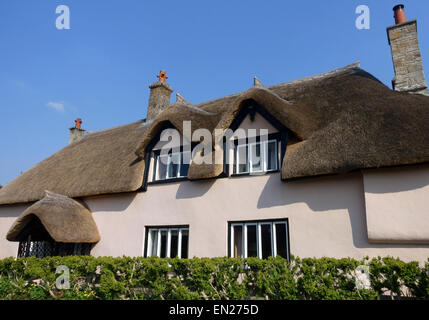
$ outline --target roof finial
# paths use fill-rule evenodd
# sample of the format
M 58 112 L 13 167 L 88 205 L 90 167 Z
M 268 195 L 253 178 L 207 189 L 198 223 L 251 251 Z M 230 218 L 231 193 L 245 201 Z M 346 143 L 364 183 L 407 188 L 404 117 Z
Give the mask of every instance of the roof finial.
M 186 104 L 192 104 L 189 102 L 184 98 L 183 97 L 180 93 L 177 92 L 176 95 L 176 102 Z
M 264 87 L 264 86 L 260 80 L 255 76 L 254 77 L 254 87 Z
M 165 70 L 161 70 L 159 74 L 156 76 L 158 77 L 160 82 L 165 83 L 166 79 L 168 79 L 168 75 L 167 77 Z

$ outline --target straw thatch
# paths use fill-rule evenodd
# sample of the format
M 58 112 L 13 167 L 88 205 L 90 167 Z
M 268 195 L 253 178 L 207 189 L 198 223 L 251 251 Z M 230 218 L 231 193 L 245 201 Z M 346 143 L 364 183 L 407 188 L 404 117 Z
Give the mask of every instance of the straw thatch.
M 144 121 L 138 121 L 130 124 L 85 135 L 82 139 L 67 146 L 27 171 L 1 189 L 0 194 L 0 204 L 22 203 L 36 201 L 44 197 L 44 191 L 48 190 L 74 198 L 84 196 L 114 193 L 137 190 L 142 184 L 145 163 L 134 154 L 140 141 L 145 137 L 148 126 L 144 126 Z
M 278 85 L 266 87 L 259 81 L 250 90 L 195 105 L 180 97 L 154 120 L 148 123 L 139 122 L 88 135 L 81 140 L 65 148 L 28 171 L 0 190 L 0 204 L 34 201 L 43 197 L 43 190 L 48 189 L 72 197 L 135 191 L 140 188 L 143 179 L 144 161 L 147 149 L 163 128 L 170 126 L 176 127 L 187 139 L 192 140 L 182 129 L 183 121 L 192 121 L 192 131 L 201 128 L 209 129 L 214 134 L 215 129 L 227 129 L 243 107 L 250 101 L 256 102 L 283 125 L 291 131 L 290 140 L 282 166 L 282 179 L 287 179 L 345 172 L 358 169 L 415 164 L 429 161 L 429 97 L 392 91 L 371 75 L 363 70 L 356 63 L 334 71 Z M 192 180 L 217 177 L 222 173 L 223 165 L 196 164 L 194 160 L 190 166 L 188 178 Z
M 38 218 L 52 239 L 58 242 L 69 243 L 97 243 L 100 239 L 100 235 L 91 212 L 81 204 L 76 201 L 65 196 L 46 191 L 45 197 L 28 208 L 17 218 L 7 234 L 6 238 L 10 241 L 21 241 L 20 235 L 36 217 Z

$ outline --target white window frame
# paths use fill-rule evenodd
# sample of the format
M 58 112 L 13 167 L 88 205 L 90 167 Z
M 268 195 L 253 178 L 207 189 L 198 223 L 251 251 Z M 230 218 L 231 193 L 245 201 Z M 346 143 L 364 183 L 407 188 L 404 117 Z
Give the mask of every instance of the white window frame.
M 147 231 L 147 242 L 145 256 L 148 257 L 155 256 L 160 257 L 161 253 L 161 236 L 162 232 L 167 232 L 166 256 L 166 258 L 169 258 L 171 254 L 171 235 L 172 231 L 178 231 L 177 257 L 182 259 L 182 233 L 187 230 L 188 234 L 188 251 L 189 249 L 189 227 L 148 227 L 146 233 Z M 152 252 L 153 239 L 152 238 L 152 232 L 156 232 L 157 236 L 156 253 Z
M 286 234 L 285 233 L 286 239 L 285 238 L 286 247 L 286 257 L 289 261 L 289 231 L 288 224 L 287 220 L 269 221 L 236 222 L 230 223 L 230 245 L 230 253 L 229 255 L 232 259 L 234 256 L 234 227 L 238 226 L 242 226 L 242 254 L 241 258 L 248 258 L 247 234 L 247 230 L 248 226 L 256 226 L 256 237 L 257 257 L 262 259 L 262 252 L 261 229 L 262 225 L 269 225 L 271 234 L 271 256 L 277 256 L 277 244 L 276 229 L 276 225 L 281 224 L 285 224 Z
M 247 143 L 238 144 L 235 150 L 236 158 L 235 156 L 236 161 L 235 166 L 235 174 L 247 174 L 268 172 L 277 171 L 279 166 L 278 151 L 278 145 L 279 141 L 276 139 L 270 139 L 270 140 Z M 261 144 L 260 151 L 261 170 L 253 170 L 252 147 L 258 144 Z M 276 161 L 276 165 L 274 169 L 268 169 L 268 144 L 274 142 L 275 148 Z M 243 148 L 247 147 L 247 171 L 239 172 L 240 160 L 240 154 L 239 149 Z
M 181 151 L 179 152 L 170 153 L 167 155 L 155 154 L 154 157 L 154 170 L 153 174 L 152 181 L 162 181 L 174 179 L 179 178 L 186 178 L 186 176 L 181 176 L 181 171 L 182 165 L 184 165 L 185 164 L 181 162 L 184 157 L 185 152 L 190 154 L 190 151 Z M 161 157 L 164 157 L 167 156 L 166 173 L 166 175 L 162 178 L 158 178 L 159 167 L 161 159 Z M 169 176 L 170 168 L 172 164 L 172 160 L 173 156 L 177 156 L 177 154 L 179 158 L 179 162 L 177 165 L 177 170 L 175 176 Z

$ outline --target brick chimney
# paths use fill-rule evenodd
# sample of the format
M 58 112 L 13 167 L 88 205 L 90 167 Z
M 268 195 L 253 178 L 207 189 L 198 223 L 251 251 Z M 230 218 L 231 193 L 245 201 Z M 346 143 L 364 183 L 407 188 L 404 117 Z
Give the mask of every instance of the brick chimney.
M 79 140 L 83 138 L 85 130 L 81 128 L 82 120 L 79 118 L 78 117 L 75 121 L 75 126 L 69 129 L 70 131 L 69 140 L 69 144 L 70 144 Z
M 419 94 L 428 95 L 427 87 L 424 74 L 420 50 L 417 35 L 417 20 L 406 21 L 404 5 L 400 4 L 393 8 L 395 21 L 395 25 L 387 28 L 388 39 L 391 49 L 395 75 L 392 81 L 393 90 Z
M 166 82 L 168 78 L 165 71 L 161 70 L 157 76 L 159 79 L 158 81 L 149 86 L 150 90 L 150 94 L 147 115 L 147 120 L 152 120 L 156 118 L 160 113 L 170 105 L 170 96 L 173 90 L 171 88 Z

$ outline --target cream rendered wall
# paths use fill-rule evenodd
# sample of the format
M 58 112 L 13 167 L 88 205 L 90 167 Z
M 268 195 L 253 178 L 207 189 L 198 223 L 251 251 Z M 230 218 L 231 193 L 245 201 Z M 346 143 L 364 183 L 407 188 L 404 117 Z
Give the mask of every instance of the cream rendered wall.
M 422 165 L 420 166 L 415 166 L 396 168 L 372 170 L 367 170 L 363 172 L 364 180 L 364 187 L 369 240 L 375 243 L 379 242 L 388 243 L 429 243 L 429 165 Z
M 138 256 L 143 255 L 145 226 L 158 225 L 176 225 L 189 224 L 189 256 L 214 257 L 227 255 L 228 221 L 289 218 L 291 254 L 301 257 L 351 257 L 358 258 L 390 255 L 408 261 L 412 260 L 425 261 L 429 255 L 429 245 L 370 244 L 367 237 L 363 186 L 361 173 L 356 173 L 338 176 L 322 177 L 290 182 L 281 182 L 279 172 L 267 175 L 217 179 L 209 181 L 182 182 L 149 186 L 147 192 L 104 197 L 87 198 L 86 202 L 93 213 L 101 234 L 101 240 L 91 252 L 95 255 L 106 255 L 119 256 L 123 255 Z
M 0 258 L 11 257 L 16 257 L 18 252 L 18 242 L 11 242 L 6 239 L 7 233 L 12 225 L 16 219 L 29 205 L 10 205 L 6 206 L 0 206 Z

